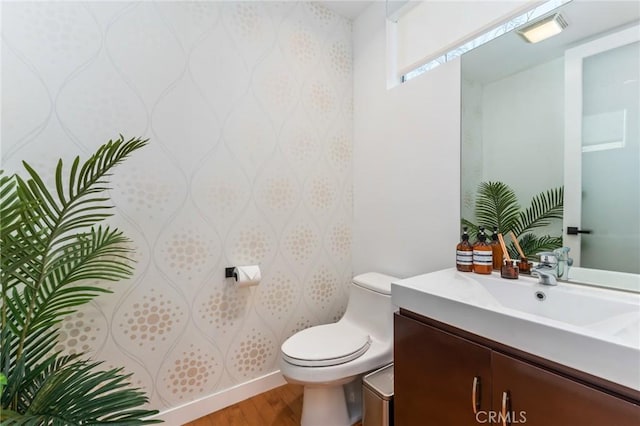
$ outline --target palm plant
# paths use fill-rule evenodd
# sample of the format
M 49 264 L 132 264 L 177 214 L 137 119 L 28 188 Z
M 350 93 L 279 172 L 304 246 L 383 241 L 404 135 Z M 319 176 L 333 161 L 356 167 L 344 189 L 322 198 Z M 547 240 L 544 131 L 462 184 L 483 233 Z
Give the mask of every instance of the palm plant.
M 562 246 L 562 236 L 536 235 L 533 231 L 538 228 L 550 225 L 555 220 L 563 218 L 563 187 L 554 188 L 540 193 L 533 197 L 529 207 L 522 211 L 514 190 L 503 182 L 482 182 L 479 186 L 475 209 L 476 224 L 463 218 L 462 225 L 468 227 L 470 235 L 476 235 L 480 226 L 490 229 L 497 227 L 498 231 L 506 235 L 511 231 L 515 234 L 524 253 L 528 258 L 532 258 L 537 252 L 553 250 Z M 519 257 L 514 245 L 509 243 L 508 251 L 513 258 Z
M 107 179 L 113 168 L 136 150 L 146 145 L 147 141 L 137 138 L 126 141 L 121 137 L 104 144 L 83 165 L 76 156 L 65 179 L 62 160 L 58 161 L 55 173 L 55 191 L 50 191 L 38 173 L 27 162 L 23 163 L 28 176 L 26 180 L 18 175 L 7 176 L 0 172 L 0 279 L 2 295 L 0 334 L 0 424 L 5 425 L 138 425 L 160 422 L 144 419 L 158 411 L 137 408 L 149 401 L 142 391 L 130 387 L 129 376 L 120 369 L 99 371 L 100 362 L 82 358 L 84 354 L 66 355 L 55 351 L 59 333 L 59 323 L 67 316 L 102 293 L 111 292 L 99 285 L 100 280 L 115 281 L 132 276 L 133 268 L 127 239 L 120 230 L 97 224 L 110 216 L 108 198 L 104 193 L 108 188 Z

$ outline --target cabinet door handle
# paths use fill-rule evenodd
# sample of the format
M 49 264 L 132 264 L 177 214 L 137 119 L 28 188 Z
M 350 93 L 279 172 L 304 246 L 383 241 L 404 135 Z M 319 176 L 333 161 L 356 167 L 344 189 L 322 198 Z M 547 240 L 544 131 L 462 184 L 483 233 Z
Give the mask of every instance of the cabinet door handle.
M 481 380 L 479 376 L 475 376 L 473 379 L 472 392 L 472 405 L 473 413 L 476 414 L 480 408 L 480 398 L 481 384 Z
M 510 400 L 508 391 L 503 391 L 502 396 L 501 413 L 502 421 L 502 425 L 505 426 L 510 426 L 511 422 L 509 418 L 509 411 Z

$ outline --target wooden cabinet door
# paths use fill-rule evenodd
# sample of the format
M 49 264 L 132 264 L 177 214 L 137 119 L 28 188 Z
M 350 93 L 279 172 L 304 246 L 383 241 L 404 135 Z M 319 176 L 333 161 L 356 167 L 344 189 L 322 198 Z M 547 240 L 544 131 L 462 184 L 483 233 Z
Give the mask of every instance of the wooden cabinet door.
M 490 410 L 491 404 L 491 353 L 489 349 L 406 317 L 395 314 L 394 319 L 395 344 L 394 349 L 394 414 L 395 426 L 453 426 L 478 425 L 474 410 Z M 476 391 L 477 408 L 473 400 L 474 377 L 478 380 Z
M 560 425 L 573 426 L 640 426 L 640 407 L 634 404 L 548 371 L 493 351 L 492 356 L 494 416 L 500 414 L 504 391 L 508 396 L 507 406 L 505 411 L 509 413 L 509 422 L 498 421 L 494 422 L 501 425 L 551 426 Z

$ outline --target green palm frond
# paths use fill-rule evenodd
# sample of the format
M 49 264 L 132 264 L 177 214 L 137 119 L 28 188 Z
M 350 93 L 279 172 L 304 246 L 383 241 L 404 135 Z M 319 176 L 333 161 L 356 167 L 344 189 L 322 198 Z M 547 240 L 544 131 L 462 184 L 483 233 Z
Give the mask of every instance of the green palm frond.
M 112 215 L 108 197 L 104 195 L 112 169 L 126 159 L 131 153 L 147 144 L 147 140 L 136 138 L 125 141 L 122 136 L 103 145 L 84 163 L 75 157 L 69 172 L 65 174 L 62 160 L 58 161 L 55 173 L 55 188 L 50 190 L 36 171 L 27 162 L 23 164 L 28 176 L 25 180 L 18 175 L 7 177 L 0 173 L 0 227 L 2 295 L 0 338 L 0 372 L 8 380 L 0 396 L 2 411 L 0 423 L 37 425 L 144 424 L 157 422 L 142 419 L 158 412 L 134 408 L 148 402 L 143 392 L 129 388 L 128 377 L 121 370 L 97 371 L 98 363 L 90 363 L 75 356 L 64 357 L 54 351 L 58 334 L 57 323 L 100 294 L 111 292 L 99 285 L 99 281 L 115 281 L 130 277 L 133 271 L 129 240 L 121 231 L 98 224 Z
M 3 288 L 2 295 L 9 287 L 9 282 L 12 275 L 20 266 L 31 261 L 35 255 L 31 249 L 30 244 L 35 237 L 31 238 L 24 238 L 22 235 L 24 223 L 20 219 L 34 206 L 24 202 L 20 197 L 17 191 L 17 185 L 16 176 L 5 176 L 3 171 L 0 170 L 0 282 Z
M 4 175 L 4 171 L 0 169 L 0 236 L 8 235 L 19 227 L 19 222 L 22 212 L 23 207 L 16 191 L 15 192 L 16 182 L 14 176 L 8 176 Z
M 535 254 L 544 251 L 551 251 L 562 246 L 562 238 L 550 236 L 549 235 L 537 236 L 531 233 L 523 234 L 519 239 L 519 243 L 526 256 L 530 259 L 536 258 Z M 515 248 L 513 245 L 510 249 L 510 253 L 517 258 L 519 257 Z
M 145 145 L 147 140 L 133 139 L 126 142 L 122 138 L 104 145 L 79 168 L 80 160 L 78 156 L 74 161 L 69 176 L 68 190 L 65 194 L 63 179 L 63 164 L 60 159 L 56 168 L 56 195 L 50 192 L 36 171 L 25 162 L 24 165 L 30 177 L 27 181 L 17 176 L 17 191 L 21 201 L 33 207 L 22 213 L 22 228 L 6 239 L 20 254 L 14 257 L 25 260 L 20 264 L 13 266 L 11 276 L 5 277 L 4 292 L 20 285 L 25 297 L 16 299 L 12 307 L 16 314 L 14 327 L 20 330 L 23 338 L 36 326 L 51 326 L 72 311 L 47 309 L 52 294 L 62 292 L 67 307 L 85 303 L 103 289 L 70 285 L 88 277 L 111 280 L 127 277 L 133 271 L 122 263 L 103 257 L 107 250 L 116 250 L 125 256 L 127 251 L 120 248 L 125 241 L 119 232 L 106 232 L 87 228 L 111 216 L 108 211 L 112 206 L 104 204 L 109 198 L 98 195 L 107 189 L 106 178 L 114 167 L 125 159 L 132 151 Z M 113 241 L 100 239 L 103 234 L 109 235 Z M 47 312 L 46 321 L 41 321 L 43 312 Z M 89 274 L 91 268 L 94 272 Z
M 9 418 L 2 417 L 2 425 L 34 424 L 39 425 L 57 424 L 66 425 L 137 425 L 159 423 L 159 420 L 142 420 L 141 417 L 148 415 L 149 411 L 135 408 L 149 401 L 139 389 L 131 388 L 128 380 L 130 376 L 122 373 L 122 369 L 113 369 L 106 371 L 95 371 L 100 363 L 81 360 L 76 356 L 58 357 L 47 365 L 46 369 L 41 370 L 39 375 L 31 381 L 31 386 L 22 393 L 21 406 L 27 408 L 19 415 L 15 414 L 20 411 L 14 411 Z
M 562 219 L 563 215 L 563 206 L 564 194 L 563 187 L 559 187 L 541 193 L 534 196 L 529 207 L 525 210 L 519 213 L 519 216 L 512 229 L 516 235 L 520 235 L 537 228 L 551 224 L 553 219 Z
M 106 228 L 98 227 L 85 234 L 79 234 L 73 243 L 65 244 L 64 250 L 57 249 L 57 254 L 50 264 L 50 273 L 38 288 L 36 302 L 40 307 L 30 318 L 29 323 L 20 323 L 20 327 L 30 326 L 31 330 L 35 330 L 39 327 L 49 327 L 75 311 L 75 307 L 85 304 L 101 293 L 111 292 L 99 286 L 79 285 L 88 280 L 102 280 L 115 281 L 128 277 L 132 274 L 133 268 L 131 264 L 125 262 L 129 260 L 126 256 L 130 251 L 125 245 L 129 240 L 119 231 Z M 26 306 L 17 306 L 25 316 L 29 313 Z M 70 287 L 73 282 L 78 284 Z
M 59 361 L 60 357 L 57 353 L 50 353 L 40 355 L 29 350 L 24 350 L 24 356 L 17 359 L 17 362 L 14 368 L 10 370 L 11 376 L 8 377 L 8 384 L 6 393 L 3 397 L 3 405 L 11 406 L 17 413 L 24 413 L 28 411 L 34 393 L 34 389 L 37 389 L 44 375 L 49 373 Z M 57 342 L 57 334 L 56 330 L 51 330 L 46 337 L 52 349 Z M 38 359 L 38 363 L 28 367 L 26 363 L 28 359 Z
M 520 206 L 513 190 L 507 185 L 501 182 L 482 182 L 478 188 L 478 194 L 476 201 L 475 215 L 479 226 L 483 226 L 488 229 L 492 229 L 496 227 L 500 230 L 507 229 L 511 229 L 513 225 L 518 219 L 520 211 Z
M 537 252 L 552 250 L 562 246 L 562 237 L 556 237 L 547 235 L 539 236 L 533 235 L 532 230 L 552 224 L 556 220 L 562 220 L 564 194 L 563 187 L 555 188 L 539 194 L 533 197 L 530 206 L 523 211 L 520 211 L 520 206 L 514 191 L 507 185 L 501 182 L 484 182 L 479 185 L 475 211 L 477 224 L 465 218 L 461 220 L 462 226 L 467 227 L 470 236 L 475 237 L 481 225 L 490 230 L 496 227 L 505 237 L 510 232 L 515 233 L 526 257 L 533 257 Z M 509 254 L 515 258 L 519 257 L 514 245 L 507 242 Z
M 45 425 L 47 420 L 58 419 L 69 425 L 73 424 L 84 425 L 105 425 L 109 424 L 124 425 L 136 425 L 160 422 L 139 420 L 140 415 L 149 412 L 135 408 L 149 401 L 139 389 L 130 388 L 129 375 L 122 374 L 122 369 L 113 369 L 105 371 L 96 371 L 101 363 L 81 360 L 76 356 L 60 357 L 39 375 L 38 379 L 34 380 L 32 389 L 24 393 L 30 396 L 23 420 L 30 418 L 39 420 Z

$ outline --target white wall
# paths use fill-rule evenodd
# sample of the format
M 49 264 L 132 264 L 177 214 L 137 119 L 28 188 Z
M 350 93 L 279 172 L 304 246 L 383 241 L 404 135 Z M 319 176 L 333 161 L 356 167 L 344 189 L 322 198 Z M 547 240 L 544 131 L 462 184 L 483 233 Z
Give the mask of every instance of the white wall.
M 483 181 L 483 142 L 482 133 L 483 113 L 482 104 L 483 84 L 463 79 L 461 90 L 461 115 L 462 119 L 461 128 L 461 217 L 472 221 L 474 216 L 476 192 L 479 182 Z
M 522 203 L 528 203 L 532 196 L 548 189 L 563 186 L 564 94 L 564 59 L 561 57 L 486 85 L 484 85 L 482 98 L 483 181 L 502 180 L 512 186 Z
M 485 84 L 464 79 L 462 95 L 463 105 L 463 149 L 462 156 L 465 167 L 462 172 L 463 217 L 472 221 L 478 183 L 489 181 L 503 181 L 513 188 L 523 208 L 527 207 L 532 197 L 551 188 L 563 186 L 564 92 L 564 61 L 562 57 Z M 561 235 L 560 223 L 546 230 L 555 235 Z M 523 167 L 524 163 L 531 167 Z
M 389 58 L 395 61 L 398 45 L 392 46 L 393 52 L 387 52 L 385 2 L 375 2 L 354 23 L 354 206 L 353 251 L 354 273 L 376 270 L 403 277 L 454 266 L 453 248 L 459 239 L 460 219 L 460 146 L 461 84 L 459 59 L 440 66 L 408 82 L 387 90 L 388 69 L 397 69 L 397 63 L 388 63 Z M 470 2 L 447 1 L 444 6 L 432 8 L 431 24 L 411 27 L 420 29 L 411 36 L 417 44 L 424 40 L 440 40 L 442 46 L 430 45 L 429 51 L 437 51 L 452 42 L 452 37 L 462 40 L 500 19 L 522 10 L 524 1 L 502 2 Z M 478 8 L 483 10 L 482 19 L 467 19 Z M 443 23 L 451 30 L 445 39 L 440 39 Z M 406 43 L 407 37 L 400 37 L 402 43 Z M 483 162 L 479 154 L 476 161 Z
M 455 262 L 451 252 L 457 242 L 459 225 L 460 79 L 459 61 L 452 62 L 390 90 L 386 89 L 386 35 L 384 2 L 375 2 L 354 23 L 354 227 L 353 250 L 354 274 L 374 270 L 402 277 L 409 276 L 452 266 Z
M 456 47 L 462 42 L 491 28 L 520 13 L 538 1 L 534 0 L 518 0 L 482 1 L 474 0 L 468 1 L 441 0 L 439 1 L 421 1 L 408 12 L 400 17 L 398 28 L 398 54 L 399 70 L 410 71 L 406 68 L 424 63 L 425 59 L 433 59 L 448 50 Z

